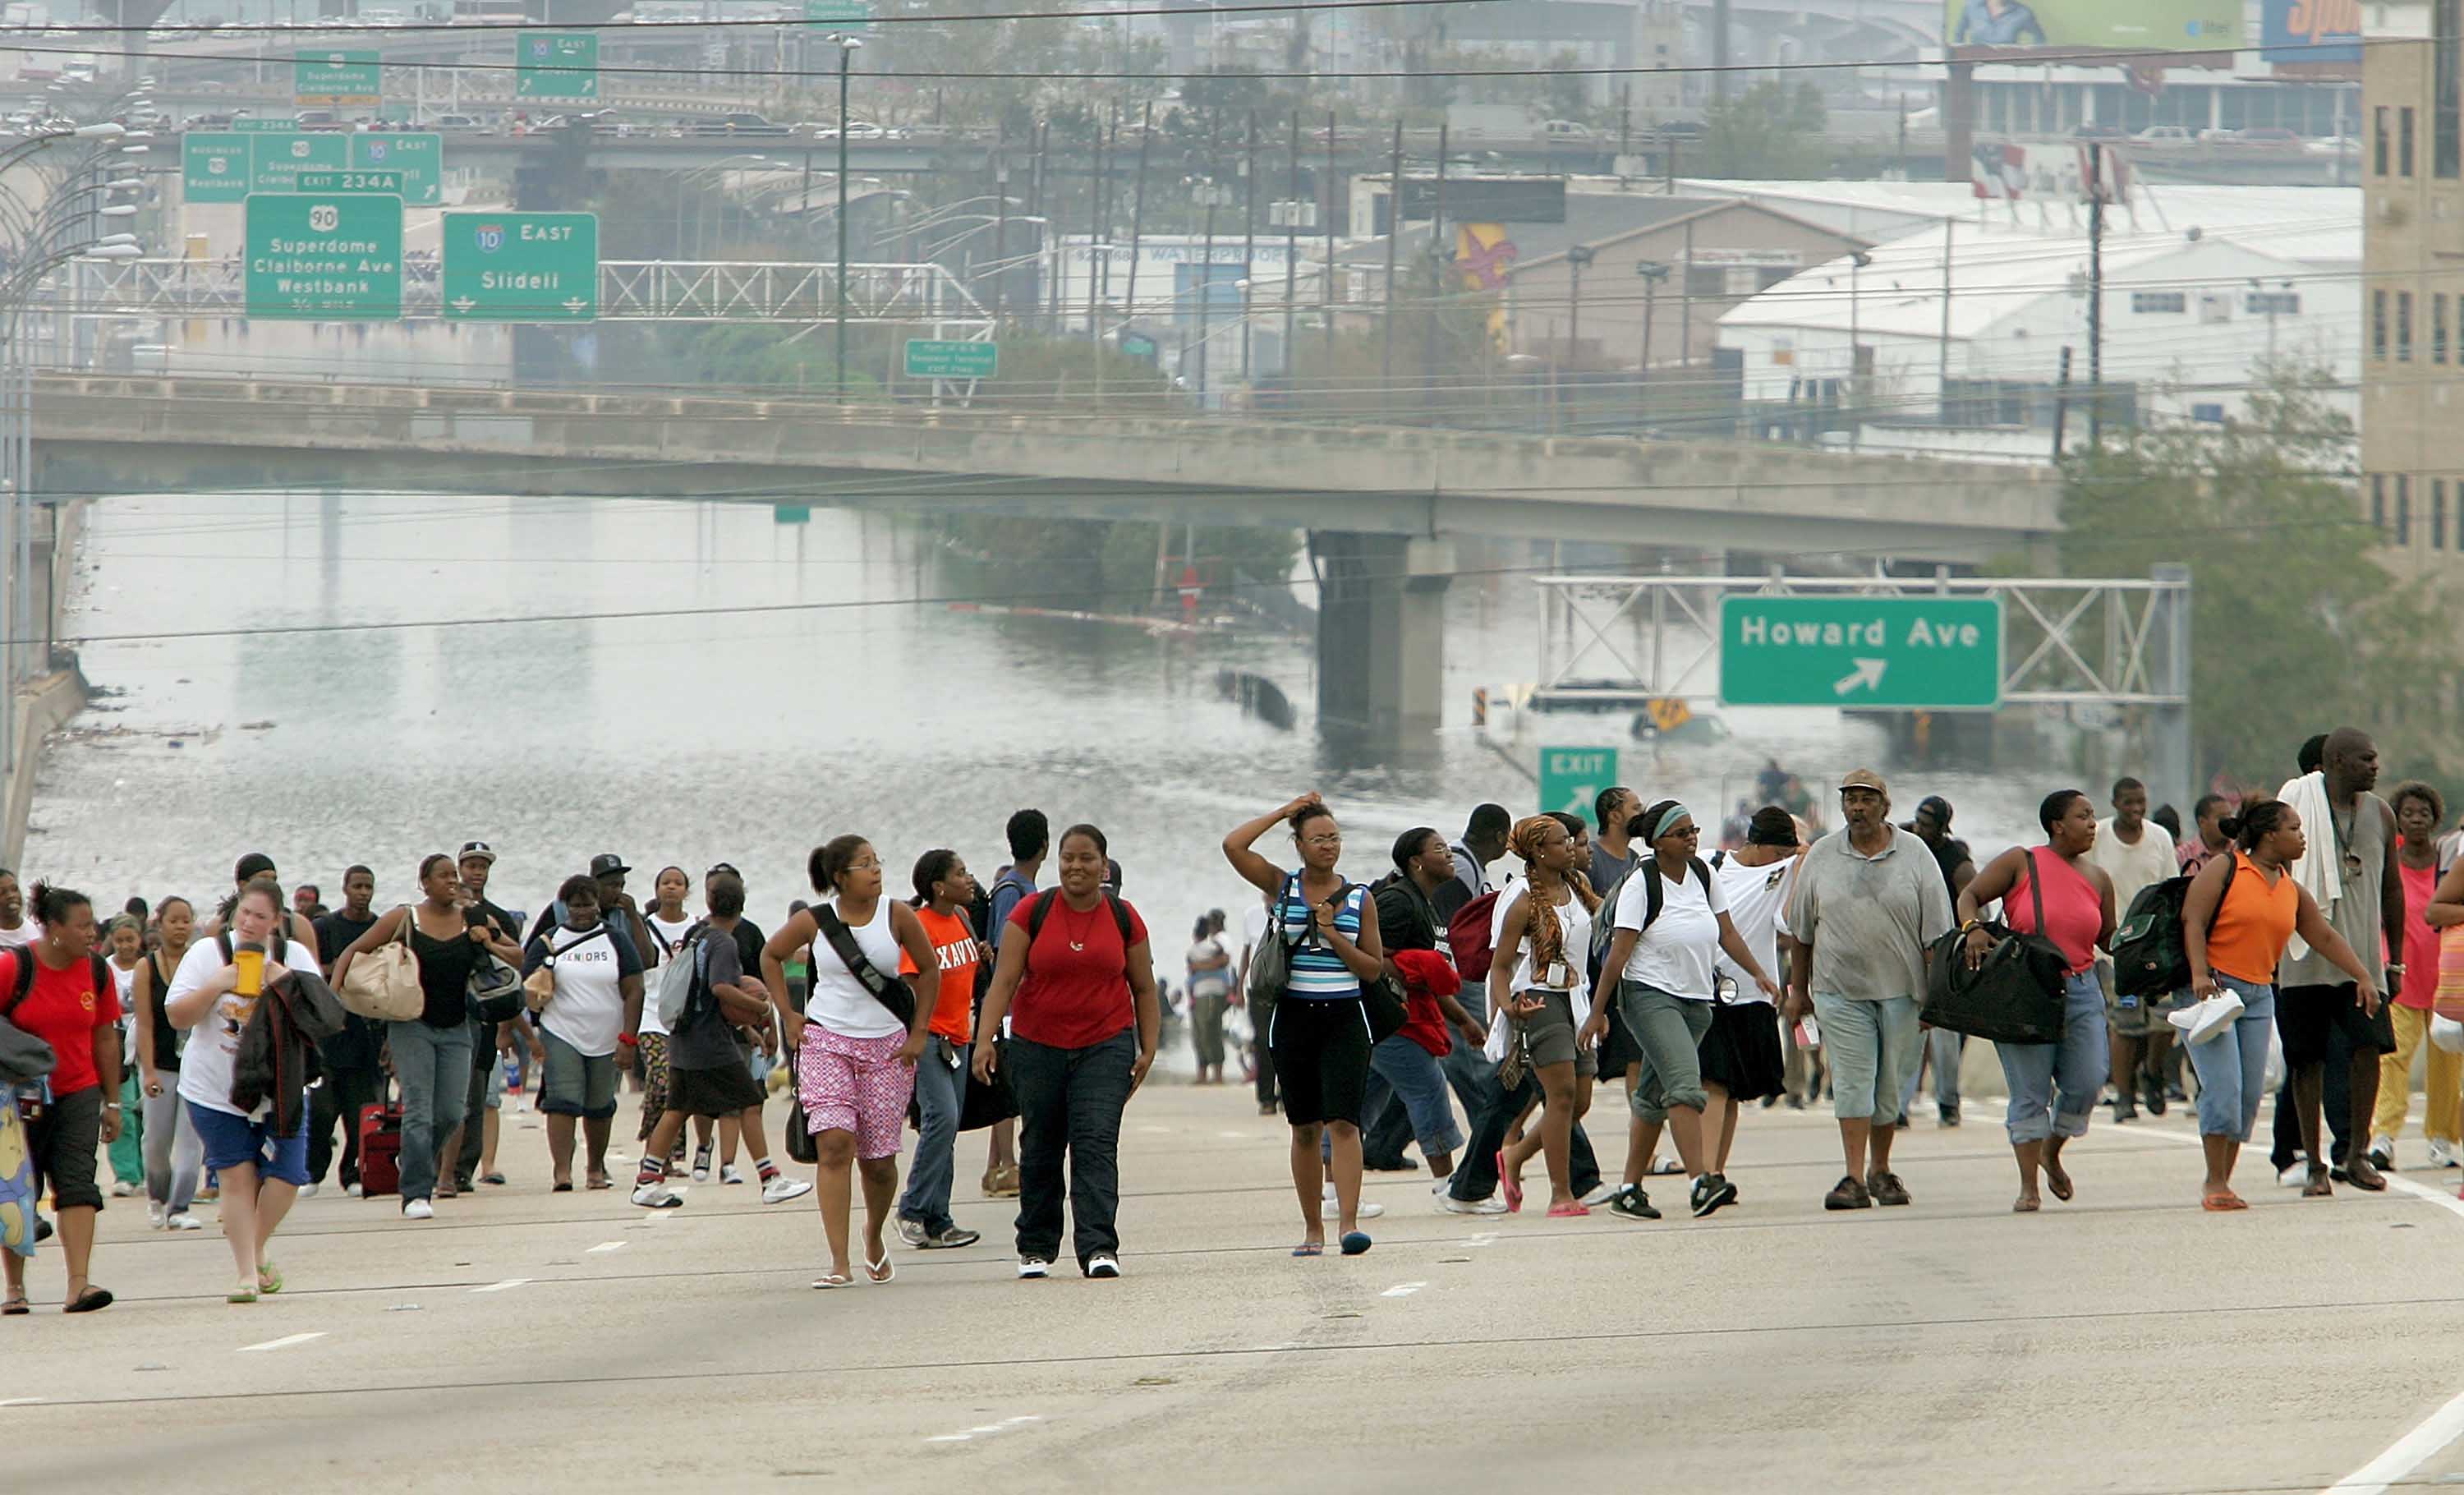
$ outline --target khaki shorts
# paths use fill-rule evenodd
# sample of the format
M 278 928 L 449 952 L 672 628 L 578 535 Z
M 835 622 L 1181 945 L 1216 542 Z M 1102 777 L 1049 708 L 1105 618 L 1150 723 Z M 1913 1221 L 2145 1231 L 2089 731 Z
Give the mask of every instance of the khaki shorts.
M 1534 989 L 1524 995 L 1540 997 L 1546 1005 L 1542 1011 L 1529 1017 L 1512 1020 L 1528 1045 L 1529 1061 L 1534 1069 L 1553 1064 L 1573 1063 L 1579 1077 L 1594 1077 L 1596 1073 L 1596 1053 L 1591 1048 L 1579 1046 L 1569 994 L 1546 989 Z

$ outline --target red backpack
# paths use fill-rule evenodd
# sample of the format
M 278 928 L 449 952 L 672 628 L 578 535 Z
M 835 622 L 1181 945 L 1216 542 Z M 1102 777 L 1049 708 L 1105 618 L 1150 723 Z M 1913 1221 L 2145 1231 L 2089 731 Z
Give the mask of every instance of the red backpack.
M 1455 912 L 1447 923 L 1445 937 L 1457 970 L 1465 987 L 1485 991 L 1494 958 L 1492 928 L 1499 893 L 1493 890 L 1477 895 Z

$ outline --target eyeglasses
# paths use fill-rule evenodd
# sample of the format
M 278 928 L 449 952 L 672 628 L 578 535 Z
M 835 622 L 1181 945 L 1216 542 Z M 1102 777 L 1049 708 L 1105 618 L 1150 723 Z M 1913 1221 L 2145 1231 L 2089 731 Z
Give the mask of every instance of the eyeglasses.
M 876 857 L 867 857 L 849 863 L 849 870 L 869 869 L 879 869 L 882 865 Z
M 1340 846 L 1342 840 L 1341 834 L 1326 834 L 1304 838 L 1304 844 L 1312 846 Z

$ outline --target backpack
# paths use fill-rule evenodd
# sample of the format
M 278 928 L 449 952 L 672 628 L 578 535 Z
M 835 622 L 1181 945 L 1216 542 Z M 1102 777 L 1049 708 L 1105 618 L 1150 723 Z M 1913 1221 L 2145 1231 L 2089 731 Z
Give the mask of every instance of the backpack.
M 1477 985 L 1485 992 L 1494 959 L 1492 926 L 1499 895 L 1495 890 L 1479 894 L 1461 907 L 1447 921 L 1444 935 L 1448 949 L 1466 987 Z
M 704 938 L 709 927 L 706 920 L 698 921 L 684 934 L 662 968 L 657 998 L 657 1011 L 660 1022 L 672 1033 L 691 1011 L 694 995 L 705 987 L 707 956 Z M 690 953 L 691 958 L 678 958 Z
M 1034 944 L 1048 917 L 1059 891 L 1055 889 L 1035 893 L 1025 931 L 1027 942 L 1026 958 L 1031 963 Z M 1131 916 L 1127 906 L 1109 890 L 1102 893 L 1103 900 L 1110 910 L 1120 936 L 1125 955 L 1133 942 Z
M 1656 857 L 1646 856 L 1614 883 L 1600 900 L 1609 916 L 1595 917 L 1591 934 L 1589 969 L 1595 983 L 1616 932 L 1612 914 L 1624 886 L 1637 872 L 1648 868 L 1652 872 L 1646 883 L 1646 909 L 1640 929 L 1646 932 L 1661 913 L 1665 897 Z M 1707 865 L 1700 858 L 1690 860 L 1692 870 L 1702 880 L 1707 895 L 1711 889 L 1712 868 L 1725 865 L 1727 854 L 1724 848 L 1715 852 Z
M 2116 994 L 2144 997 L 2170 995 L 2190 985 L 2185 936 L 2184 905 L 2192 875 L 2183 875 L 2151 884 L 2135 895 L 2115 934 L 2111 948 Z M 2228 860 L 2214 912 L 2220 912 L 2238 864 L 2235 859 Z
M 0 1007 L 0 1027 L 11 1036 L 6 1048 L 9 1068 L 0 1071 L 0 1081 L 16 1083 L 41 1081 L 56 1064 L 56 1054 L 48 1043 L 6 1022 L 6 1016 L 30 996 L 35 978 L 36 956 L 30 945 L 10 952 L 14 957 L 14 987 L 7 1003 Z M 97 996 L 115 990 L 107 956 L 97 951 L 90 956 Z M 0 1108 L 8 1104 L 10 1091 L 7 1084 L 0 1084 Z

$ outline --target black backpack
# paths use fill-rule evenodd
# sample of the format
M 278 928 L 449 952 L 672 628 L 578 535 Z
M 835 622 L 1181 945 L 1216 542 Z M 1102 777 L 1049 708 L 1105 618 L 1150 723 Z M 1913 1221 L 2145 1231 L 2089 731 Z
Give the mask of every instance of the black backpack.
M 1615 933 L 1613 925 L 1614 908 L 1626 883 L 1636 876 L 1646 872 L 1646 911 L 1639 933 L 1648 930 L 1660 914 L 1665 902 L 1661 877 L 1656 856 L 1646 855 L 1601 894 L 1602 912 L 1593 923 L 1587 972 L 1595 985 Z M 1690 859 L 1691 871 L 1702 880 L 1707 897 L 1712 886 L 1712 868 L 1725 864 L 1727 852 L 1724 849 L 1715 852 L 1708 865 L 1701 858 Z
M 1048 917 L 1052 907 L 1058 899 L 1058 889 L 1043 890 L 1033 894 L 1034 906 L 1029 914 L 1026 926 L 1027 956 L 1031 960 L 1034 944 Z M 1133 942 L 1130 913 L 1126 905 L 1110 890 L 1105 890 L 1101 896 L 1111 912 L 1121 939 L 1125 955 Z
M 16 956 L 13 990 L 8 1010 L 12 1009 L 30 995 L 34 981 L 37 960 L 30 945 L 19 947 L 11 953 Z M 115 989 L 115 980 L 106 956 L 98 951 L 89 954 L 98 996 Z
M 2189 988 L 2190 976 L 2185 938 L 2184 904 L 2194 874 L 2167 879 L 2143 889 L 2133 899 L 2118 928 L 2111 948 L 2117 994 L 2143 997 L 2168 995 Z M 2222 908 L 2237 867 L 2236 858 L 2227 860 L 2224 881 L 2209 924 Z

